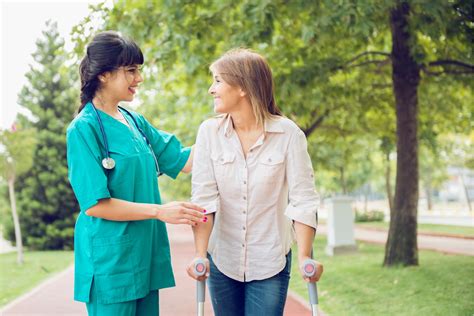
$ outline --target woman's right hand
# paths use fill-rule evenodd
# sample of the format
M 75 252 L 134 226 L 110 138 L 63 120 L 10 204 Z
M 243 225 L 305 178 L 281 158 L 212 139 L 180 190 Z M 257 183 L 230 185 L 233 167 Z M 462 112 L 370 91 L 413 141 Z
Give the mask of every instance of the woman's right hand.
M 167 223 L 174 224 L 185 224 L 195 226 L 199 223 L 207 221 L 207 217 L 205 217 L 204 213 L 204 209 L 192 203 L 186 202 L 178 202 L 174 201 L 169 203 L 158 205 L 157 215 L 157 219 Z
M 186 270 L 189 276 L 194 279 L 198 281 L 201 281 L 206 280 L 210 273 L 210 266 L 209 261 L 206 257 L 197 256 L 189 263 Z M 206 271 L 204 275 L 198 276 L 196 275 L 195 270 L 195 265 L 198 260 L 203 260 L 205 263 L 206 267 Z

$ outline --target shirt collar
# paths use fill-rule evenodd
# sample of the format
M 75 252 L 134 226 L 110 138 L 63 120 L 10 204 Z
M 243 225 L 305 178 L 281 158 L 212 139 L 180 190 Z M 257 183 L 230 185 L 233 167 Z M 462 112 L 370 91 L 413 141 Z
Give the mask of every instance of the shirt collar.
M 224 118 L 223 124 L 224 128 L 224 134 L 226 137 L 230 137 L 231 136 L 233 131 L 234 131 L 233 122 L 231 118 L 230 114 L 227 114 Z
M 281 125 L 281 121 L 279 117 L 278 117 L 274 119 L 269 119 L 265 120 L 264 126 L 264 130 L 265 134 L 268 133 L 284 133 L 284 131 Z M 233 123 L 230 114 L 226 114 L 226 115 L 222 117 L 222 120 L 219 126 L 223 127 L 224 135 L 229 138 L 232 134 L 234 130 Z
M 273 119 L 269 119 L 265 120 L 264 129 L 265 133 L 284 133 L 284 131 L 281 124 L 281 117 L 276 117 Z

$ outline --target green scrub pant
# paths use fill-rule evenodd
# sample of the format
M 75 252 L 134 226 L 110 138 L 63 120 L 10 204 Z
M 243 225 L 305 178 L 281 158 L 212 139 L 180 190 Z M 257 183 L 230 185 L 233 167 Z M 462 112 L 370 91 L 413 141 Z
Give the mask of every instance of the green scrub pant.
M 90 303 L 86 303 L 87 310 L 89 316 L 159 316 L 159 295 L 157 290 L 153 290 L 146 296 L 141 299 L 111 304 L 106 304 L 98 303 L 96 299 L 95 291 L 93 286 L 91 293 Z

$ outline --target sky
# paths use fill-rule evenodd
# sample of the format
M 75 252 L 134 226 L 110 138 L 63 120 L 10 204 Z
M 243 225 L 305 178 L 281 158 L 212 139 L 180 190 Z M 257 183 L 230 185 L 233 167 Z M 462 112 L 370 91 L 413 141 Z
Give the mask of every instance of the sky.
M 0 118 L 0 129 L 10 128 L 18 112 L 27 113 L 17 104 L 18 94 L 23 86 L 27 81 L 24 75 L 29 69 L 29 64 L 34 63 L 31 55 L 36 49 L 35 43 L 45 28 L 46 21 L 50 19 L 58 23 L 58 30 L 66 42 L 66 49 L 70 50 L 72 44 L 68 37 L 73 26 L 79 23 L 89 12 L 88 8 L 89 4 L 95 4 L 102 1 L 96 0 L 57 0 L 53 1 L 35 0 L 0 0 Z

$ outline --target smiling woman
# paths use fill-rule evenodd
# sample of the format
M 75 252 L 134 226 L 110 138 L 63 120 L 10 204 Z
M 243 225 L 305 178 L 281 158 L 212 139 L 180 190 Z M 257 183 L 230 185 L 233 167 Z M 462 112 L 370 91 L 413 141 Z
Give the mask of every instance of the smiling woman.
M 144 61 L 143 54 L 135 42 L 115 32 L 108 31 L 97 34 L 89 45 L 80 66 L 81 84 L 81 105 L 77 115 L 68 128 L 67 135 L 69 178 L 81 210 L 76 222 L 75 233 L 75 299 L 86 303 L 89 315 L 158 315 L 158 289 L 174 286 L 174 279 L 171 265 L 169 245 L 165 223 L 194 225 L 204 220 L 203 209 L 196 205 L 186 202 L 173 202 L 162 205 L 158 187 L 158 176 L 163 173 L 175 179 L 180 171 L 189 171 L 192 160 L 192 148 L 183 148 L 175 136 L 155 128 L 141 115 L 118 106 L 119 102 L 132 101 L 143 78 L 139 70 Z
M 192 178 L 192 200 L 206 208 L 209 219 L 206 223 L 193 227 L 197 257 L 188 265 L 188 274 L 200 282 L 208 276 L 197 276 L 191 268 L 196 261 L 206 258 L 209 274 L 208 284 L 215 316 L 263 315 L 283 315 L 291 265 L 291 245 L 296 238 L 298 242 L 298 260 L 300 268 L 307 259 L 317 265 L 317 273 L 311 276 L 301 275 L 309 282 L 318 282 L 323 270 L 322 264 L 311 260 L 311 246 L 317 224 L 317 212 L 319 200 L 314 185 L 314 176 L 305 135 L 294 122 L 284 117 L 275 103 L 272 73 L 267 61 L 260 55 L 248 49 L 236 49 L 228 52 L 215 61 L 210 67 L 214 80 L 208 92 L 214 99 L 214 109 L 220 115 L 202 123 L 197 136 L 196 153 Z

